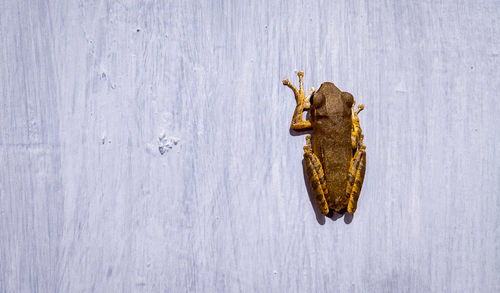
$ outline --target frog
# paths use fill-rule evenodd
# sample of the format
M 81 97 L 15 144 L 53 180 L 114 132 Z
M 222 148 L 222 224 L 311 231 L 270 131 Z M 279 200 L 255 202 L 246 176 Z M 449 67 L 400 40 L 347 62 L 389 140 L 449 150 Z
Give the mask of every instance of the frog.
M 323 82 L 318 90 L 311 88 L 306 98 L 303 83 L 304 72 L 300 70 L 297 74 L 299 79 L 299 90 L 287 79 L 282 80 L 283 85 L 288 86 L 294 93 L 296 104 L 290 126 L 291 130 L 297 133 L 308 133 L 305 138 L 307 143 L 303 148 L 303 167 L 314 198 L 320 212 L 324 215 L 331 217 L 336 213 L 341 214 L 349 213 L 354 214 L 357 208 L 358 201 L 364 180 L 366 168 L 366 147 L 363 142 L 364 138 L 358 115 L 364 108 L 364 104 L 359 104 L 356 110 L 354 97 L 351 93 L 342 91 L 332 82 Z M 308 114 L 304 120 L 304 111 L 308 111 Z

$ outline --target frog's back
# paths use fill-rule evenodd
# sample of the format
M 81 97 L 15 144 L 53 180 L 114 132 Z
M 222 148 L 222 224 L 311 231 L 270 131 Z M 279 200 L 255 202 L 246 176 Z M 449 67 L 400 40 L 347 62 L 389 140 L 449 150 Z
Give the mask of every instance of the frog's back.
M 311 116 L 313 131 L 312 145 L 313 151 L 319 158 L 322 164 L 330 197 L 333 201 L 330 205 L 338 212 L 344 212 L 347 207 L 349 198 L 346 194 L 346 181 L 352 155 L 351 140 L 352 122 L 351 109 L 353 101 L 352 96 L 348 93 L 342 92 L 332 83 L 327 82 L 322 84 L 320 88 L 314 95 Z

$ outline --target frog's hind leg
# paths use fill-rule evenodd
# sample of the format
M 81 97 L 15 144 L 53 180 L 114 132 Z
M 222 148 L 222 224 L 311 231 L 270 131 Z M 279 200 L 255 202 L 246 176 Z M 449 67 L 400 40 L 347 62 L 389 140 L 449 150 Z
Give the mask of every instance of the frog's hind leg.
M 356 211 L 357 203 L 360 193 L 364 179 L 365 172 L 366 168 L 366 153 L 363 145 L 359 150 L 357 150 L 351 161 L 347 179 L 346 195 L 349 197 L 347 211 L 352 214 Z
M 357 203 L 363 183 L 366 167 L 366 147 L 363 143 L 363 136 L 359 121 L 358 114 L 364 109 L 364 105 L 361 103 L 356 111 L 352 110 L 352 125 L 353 129 L 351 135 L 351 141 L 354 154 L 351 160 L 349 171 L 347 177 L 346 195 L 349 199 L 348 205 L 347 209 L 349 213 L 353 214 L 357 207 Z
M 304 159 L 306 168 L 306 172 L 310 186 L 312 187 L 320 212 L 325 215 L 329 214 L 328 202 L 327 204 L 328 196 L 328 190 L 326 186 L 326 181 L 323 169 L 321 163 L 319 159 L 313 152 L 311 146 L 311 136 L 307 134 L 306 138 L 307 144 L 304 148 Z

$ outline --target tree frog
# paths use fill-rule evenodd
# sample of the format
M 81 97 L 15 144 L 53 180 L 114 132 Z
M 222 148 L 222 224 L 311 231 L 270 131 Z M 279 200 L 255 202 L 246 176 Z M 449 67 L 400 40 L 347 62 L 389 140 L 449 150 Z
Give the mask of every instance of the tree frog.
M 313 87 L 306 99 L 303 87 L 303 72 L 299 70 L 298 75 L 300 85 L 298 89 L 286 79 L 282 83 L 292 89 L 296 100 L 296 105 L 291 124 L 291 129 L 297 131 L 312 130 L 312 136 L 308 133 L 304 149 L 304 165 L 308 180 L 321 213 L 331 217 L 334 211 L 342 214 L 346 212 L 353 214 L 357 208 L 357 204 L 364 178 L 366 166 L 366 147 L 363 143 L 364 136 L 360 126 L 358 115 L 365 107 L 361 104 L 354 110 L 355 101 L 350 93 L 340 91 L 332 82 L 324 82 L 316 92 Z M 303 111 L 309 111 L 309 120 L 303 120 Z

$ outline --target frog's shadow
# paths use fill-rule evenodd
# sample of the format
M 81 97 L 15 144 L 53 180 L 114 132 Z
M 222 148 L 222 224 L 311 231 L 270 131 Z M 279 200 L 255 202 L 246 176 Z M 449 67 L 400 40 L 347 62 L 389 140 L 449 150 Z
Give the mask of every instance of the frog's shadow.
M 347 212 L 343 214 L 338 213 L 334 211 L 332 216 L 326 216 L 324 215 L 320 212 L 314 196 L 314 193 L 308 181 L 308 178 L 306 172 L 306 167 L 305 162 L 306 161 L 302 160 L 303 174 L 304 182 L 306 187 L 310 202 L 315 214 L 317 222 L 321 225 L 324 225 L 326 221 L 326 217 L 333 221 L 337 221 L 339 219 L 343 217 L 346 224 L 350 224 L 352 222 L 353 218 L 353 214 L 351 214 Z

